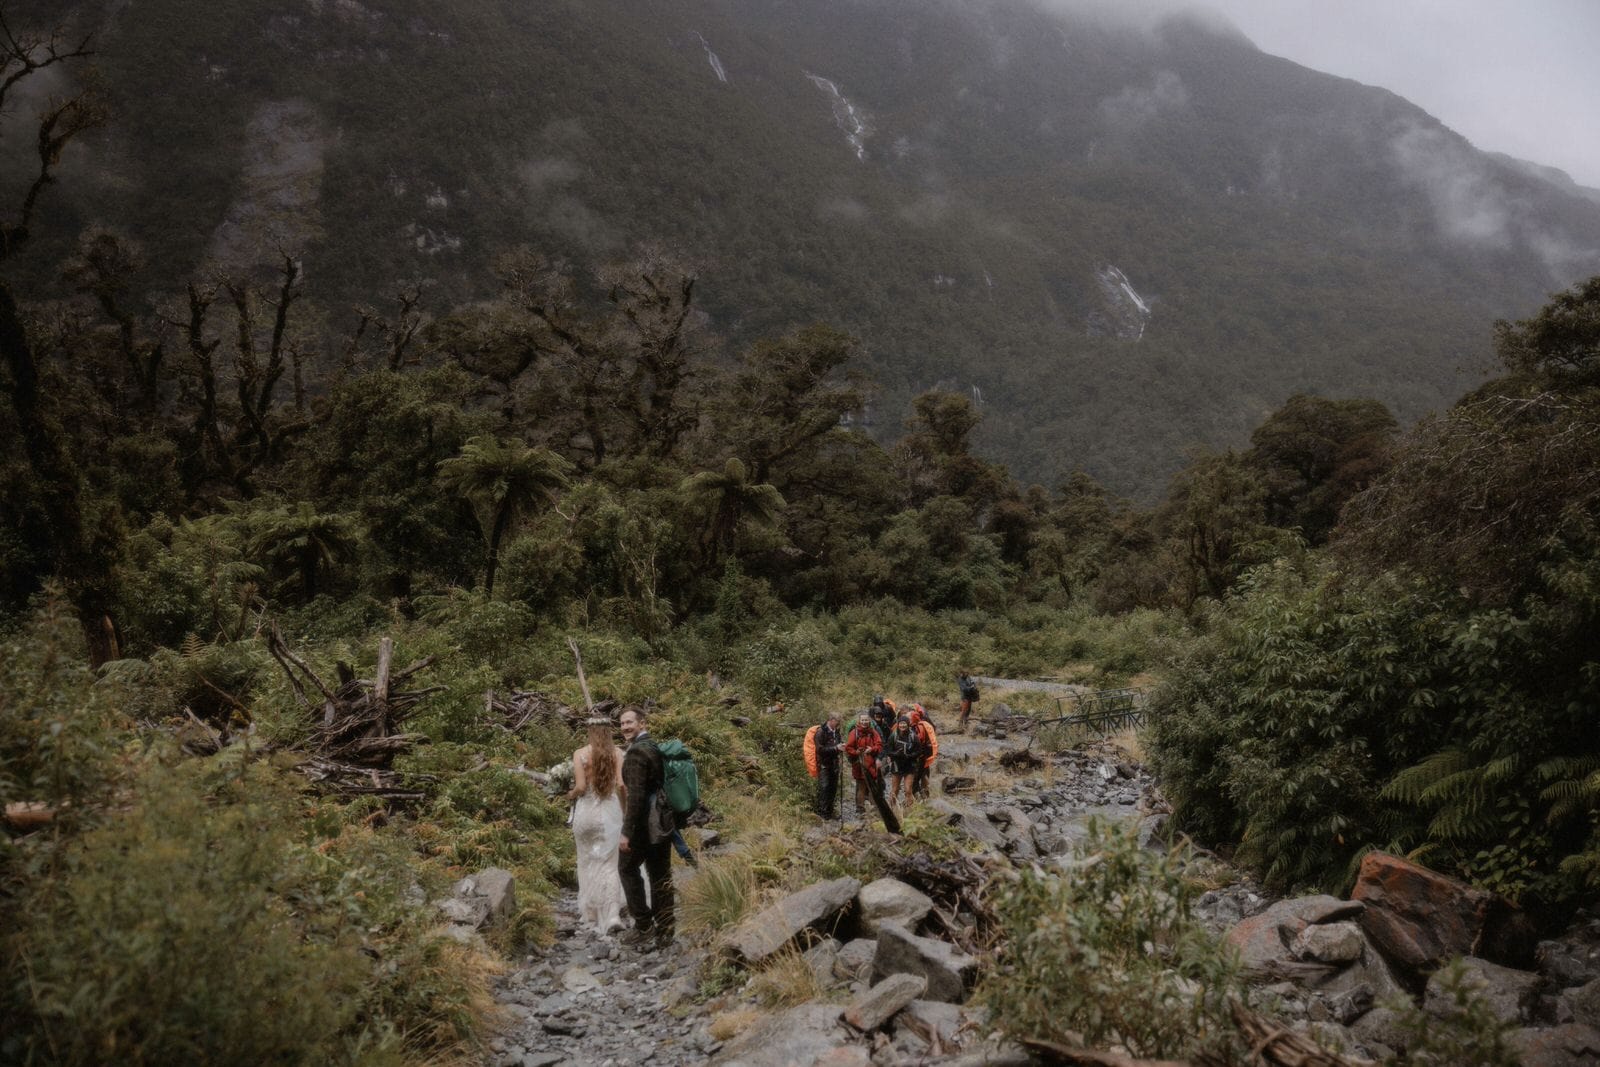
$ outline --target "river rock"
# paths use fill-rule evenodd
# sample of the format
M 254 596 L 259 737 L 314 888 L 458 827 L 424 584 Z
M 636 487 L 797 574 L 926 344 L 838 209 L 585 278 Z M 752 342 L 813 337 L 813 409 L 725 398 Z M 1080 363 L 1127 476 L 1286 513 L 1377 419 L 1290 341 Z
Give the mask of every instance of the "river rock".
M 1421 982 L 1449 957 L 1470 955 L 1476 950 L 1493 902 L 1493 895 L 1385 852 L 1373 852 L 1364 857 L 1352 897 L 1368 905 L 1361 917 L 1362 928 L 1384 954 L 1396 963 L 1408 979 Z
M 913 931 L 934 906 L 933 900 L 924 893 L 896 879 L 885 876 L 862 887 L 857 898 L 857 918 L 863 932 L 874 936 L 881 922 L 890 921 Z
M 1504 1024 L 1528 1023 L 1542 983 L 1539 975 L 1507 968 L 1484 960 L 1469 957 L 1461 961 L 1466 972 L 1465 984 L 1479 993 L 1494 1016 Z M 1456 1012 L 1455 1000 L 1443 986 L 1444 974 L 1435 973 L 1427 985 L 1423 1004 L 1425 1012 L 1437 1018 L 1448 1018 Z
M 1509 1035 L 1508 1043 L 1517 1055 L 1523 1067 L 1593 1067 L 1600 1062 L 1600 1029 L 1579 1023 L 1571 1023 L 1547 1029 L 1522 1029 Z
M 1293 940 L 1290 946 L 1290 953 L 1297 959 L 1339 964 L 1352 963 L 1361 959 L 1366 944 L 1359 926 L 1352 921 L 1306 926 Z
M 1403 1050 L 1407 1043 L 1407 1034 L 1401 1023 L 1400 1013 L 1391 1007 L 1380 1005 L 1366 1012 L 1349 1024 L 1350 1030 L 1361 1044 L 1369 1048 L 1379 1045 L 1397 1051 Z
M 978 961 L 943 941 L 918 936 L 893 923 L 883 923 L 880 927 L 873 971 L 875 977 L 881 978 L 898 973 L 916 974 L 926 978 L 926 999 L 957 1003 L 965 999 L 967 985 L 976 972 Z
M 758 964 L 785 947 L 807 929 L 831 930 L 861 890 L 861 883 L 853 878 L 845 877 L 812 885 L 786 897 L 743 922 L 723 940 L 722 949 L 730 955 L 748 964 Z
M 842 1018 L 856 1029 L 866 1032 L 878 1029 L 898 1012 L 920 996 L 927 988 L 927 980 L 919 975 L 900 973 L 885 978 L 857 997 L 843 1012 Z

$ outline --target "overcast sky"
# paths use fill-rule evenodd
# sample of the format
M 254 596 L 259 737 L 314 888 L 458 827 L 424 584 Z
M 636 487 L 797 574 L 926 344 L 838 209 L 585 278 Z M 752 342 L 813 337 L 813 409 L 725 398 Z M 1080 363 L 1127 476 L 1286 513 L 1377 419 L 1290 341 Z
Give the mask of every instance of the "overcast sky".
M 1563 169 L 1583 185 L 1600 188 L 1600 0 L 1200 0 L 1226 13 L 1259 48 L 1312 68 L 1392 90 L 1426 110 L 1484 150 L 1497 151 Z

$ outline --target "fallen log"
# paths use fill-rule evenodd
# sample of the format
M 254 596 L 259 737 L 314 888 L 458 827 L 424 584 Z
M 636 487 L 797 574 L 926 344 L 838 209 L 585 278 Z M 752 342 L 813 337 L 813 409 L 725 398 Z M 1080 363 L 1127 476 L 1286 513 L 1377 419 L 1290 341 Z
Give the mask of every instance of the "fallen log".
M 4 806 L 3 820 L 8 827 L 22 833 L 32 832 L 53 823 L 58 810 L 47 802 L 38 801 L 34 802 L 9 802 Z

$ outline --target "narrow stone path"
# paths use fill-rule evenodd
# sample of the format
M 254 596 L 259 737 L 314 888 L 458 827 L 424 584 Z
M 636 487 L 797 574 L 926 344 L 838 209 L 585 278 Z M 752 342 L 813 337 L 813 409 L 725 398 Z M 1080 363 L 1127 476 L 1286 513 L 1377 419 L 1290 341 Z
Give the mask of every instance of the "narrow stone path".
M 644 954 L 611 938 L 600 937 L 579 921 L 575 892 L 567 891 L 556 904 L 556 943 L 525 959 L 523 965 L 501 980 L 495 996 L 509 1016 L 504 1031 L 490 1042 L 488 1063 L 496 1067 L 614 1067 L 625 1064 L 651 1064 L 663 1067 L 704 1062 L 720 1045 L 705 1033 L 705 1018 L 678 1017 L 664 1005 L 687 1005 L 698 986 L 697 972 L 704 954 L 680 947 Z M 675 867 L 675 880 L 689 873 Z
M 708 1031 L 710 1015 L 695 1004 L 706 950 L 679 945 L 660 953 L 643 953 L 596 934 L 578 920 L 575 893 L 568 891 L 556 903 L 556 942 L 528 956 L 499 983 L 495 996 L 508 1015 L 501 1033 L 489 1043 L 489 1067 L 608 1067 L 628 1064 L 675 1065 L 705 1063 L 723 1047 Z M 1118 820 L 1149 817 L 1139 803 L 1152 783 L 1142 769 L 1106 745 L 1044 757 L 1045 765 L 1017 775 L 1000 770 L 998 756 L 1028 745 L 1026 733 L 1005 737 L 941 734 L 941 756 L 933 777 L 935 796 L 926 803 L 961 828 L 973 847 L 1007 856 L 1013 863 L 1047 863 L 1081 841 L 1088 816 L 1099 815 Z M 977 774 L 989 789 L 943 794 L 943 777 Z M 832 824 L 835 832 L 875 828 L 876 817 L 864 823 Z M 680 887 L 696 874 L 674 860 L 674 876 Z M 878 1058 L 885 1063 L 902 1059 L 886 1048 Z M 806 837 L 829 831 L 820 823 Z

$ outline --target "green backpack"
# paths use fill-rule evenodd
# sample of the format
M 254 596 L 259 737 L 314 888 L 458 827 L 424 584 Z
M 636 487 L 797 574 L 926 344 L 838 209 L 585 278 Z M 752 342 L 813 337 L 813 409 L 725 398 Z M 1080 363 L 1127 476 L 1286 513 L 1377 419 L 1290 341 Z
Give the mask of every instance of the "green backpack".
M 673 811 L 685 817 L 695 811 L 699 804 L 700 794 L 697 769 L 687 748 L 678 740 L 670 739 L 656 743 L 664 759 L 664 780 L 663 791 Z

